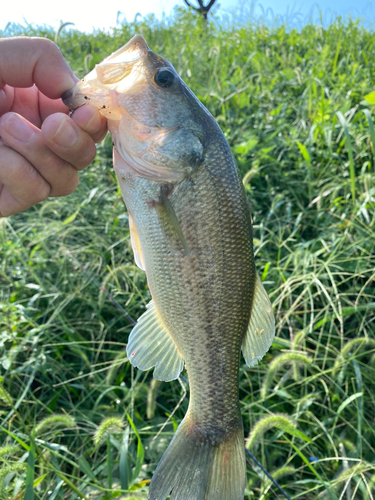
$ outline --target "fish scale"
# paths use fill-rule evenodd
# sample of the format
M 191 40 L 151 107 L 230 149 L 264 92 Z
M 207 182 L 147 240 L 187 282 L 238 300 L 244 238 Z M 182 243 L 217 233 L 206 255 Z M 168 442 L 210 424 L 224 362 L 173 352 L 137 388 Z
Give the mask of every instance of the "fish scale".
M 138 35 L 102 62 L 63 98 L 71 108 L 87 103 L 96 106 L 107 119 L 114 144 L 114 167 L 129 215 L 130 234 L 136 262 L 146 273 L 152 300 L 129 336 L 127 353 L 134 366 L 144 370 L 154 367 L 154 377 L 167 381 L 177 378 L 185 365 L 189 379 L 190 397 L 188 410 L 159 464 L 150 483 L 149 500 L 192 500 L 243 500 L 246 477 L 243 425 L 240 412 L 238 383 L 241 348 L 247 365 L 253 366 L 265 355 L 274 337 L 274 318 L 269 300 L 255 269 L 249 206 L 229 146 L 214 119 L 179 77 L 170 63 L 150 50 L 143 38 Z

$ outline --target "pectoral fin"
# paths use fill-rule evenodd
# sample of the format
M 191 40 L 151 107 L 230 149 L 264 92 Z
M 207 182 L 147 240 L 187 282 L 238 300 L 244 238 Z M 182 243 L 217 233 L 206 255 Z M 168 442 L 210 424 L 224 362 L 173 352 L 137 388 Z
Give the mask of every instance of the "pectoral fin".
M 139 238 L 133 218 L 129 212 L 129 224 L 131 243 L 134 255 L 135 263 L 141 270 L 145 271 L 145 267 L 143 254 L 142 249 Z
M 155 367 L 153 377 L 159 380 L 168 381 L 177 379 L 182 370 L 184 365 L 184 361 L 173 339 L 163 323 L 152 301 L 148 305 L 148 309 L 140 318 L 130 334 L 127 349 L 127 355 L 133 366 L 145 371 Z
M 275 322 L 271 303 L 260 279 L 257 273 L 253 302 L 252 311 L 248 328 L 242 344 L 242 352 L 246 362 L 249 367 L 257 364 L 261 360 L 268 350 L 272 343 L 275 333 Z
M 174 235 L 176 240 L 180 242 L 187 256 L 190 254 L 187 242 L 182 230 L 179 222 L 176 215 L 173 207 L 166 193 L 165 189 L 162 188 L 160 198 L 159 209 L 163 210 L 171 230 Z

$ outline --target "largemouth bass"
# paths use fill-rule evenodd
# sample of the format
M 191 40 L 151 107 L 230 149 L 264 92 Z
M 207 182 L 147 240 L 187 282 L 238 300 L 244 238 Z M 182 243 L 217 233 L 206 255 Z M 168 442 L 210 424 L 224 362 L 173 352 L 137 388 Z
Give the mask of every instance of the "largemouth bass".
M 136 264 L 146 272 L 152 301 L 130 334 L 126 352 L 132 364 L 142 370 L 154 369 L 154 378 L 166 381 L 177 379 L 185 364 L 190 384 L 190 407 L 156 469 L 150 485 L 149 500 L 165 500 L 169 494 L 173 500 L 243 500 L 246 477 L 243 428 L 238 397 L 239 368 L 241 351 L 248 366 L 254 366 L 270 348 L 274 335 L 274 319 L 270 302 L 255 268 L 252 243 L 252 227 L 248 202 L 229 147 L 216 121 L 184 83 L 168 61 L 151 51 L 142 37 L 138 35 L 106 59 L 62 97 L 71 110 L 86 103 L 97 107 L 107 119 L 114 146 L 114 166 L 128 212 L 131 238 Z

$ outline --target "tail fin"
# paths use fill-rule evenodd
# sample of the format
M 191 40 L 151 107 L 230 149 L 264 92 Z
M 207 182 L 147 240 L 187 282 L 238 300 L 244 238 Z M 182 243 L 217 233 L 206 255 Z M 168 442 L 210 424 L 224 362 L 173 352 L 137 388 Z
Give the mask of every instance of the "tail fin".
M 165 500 L 170 493 L 170 500 L 243 500 L 246 478 L 246 468 L 244 446 L 244 439 L 242 425 L 230 437 L 218 443 L 214 443 L 212 439 L 201 437 L 188 426 L 186 418 L 184 419 L 177 430 L 169 446 L 165 452 L 155 472 L 151 482 L 149 493 L 149 500 Z

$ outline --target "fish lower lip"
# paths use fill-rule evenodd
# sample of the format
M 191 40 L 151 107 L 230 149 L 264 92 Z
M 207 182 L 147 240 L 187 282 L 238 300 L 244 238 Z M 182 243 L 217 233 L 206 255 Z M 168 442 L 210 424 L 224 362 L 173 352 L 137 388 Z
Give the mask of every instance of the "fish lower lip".
M 72 117 L 76 110 L 79 109 L 79 108 L 84 106 L 86 104 L 82 104 L 82 105 L 74 107 L 73 109 L 73 107 L 69 107 L 69 116 Z

